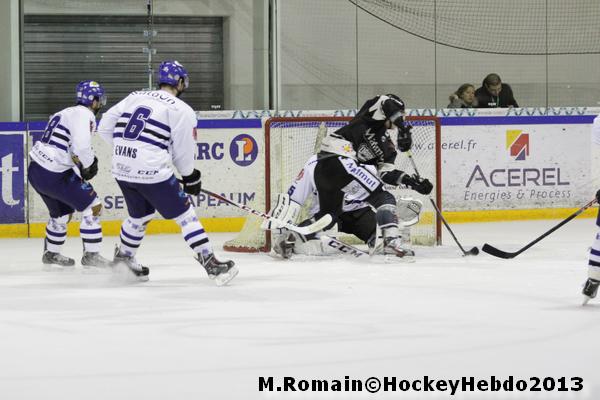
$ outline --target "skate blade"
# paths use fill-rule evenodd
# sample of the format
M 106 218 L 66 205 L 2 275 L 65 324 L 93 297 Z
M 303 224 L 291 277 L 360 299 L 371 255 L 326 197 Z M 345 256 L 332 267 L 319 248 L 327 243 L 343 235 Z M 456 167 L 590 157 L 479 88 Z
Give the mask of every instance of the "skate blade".
M 113 268 L 113 278 L 118 281 L 126 283 L 148 282 L 150 276 L 146 275 L 139 276 L 135 274 L 124 264 L 116 264 Z
M 408 255 L 401 257 L 400 257 L 393 255 L 385 255 L 385 262 L 389 264 L 402 263 L 415 263 L 415 256 Z
M 369 260 L 374 263 L 379 264 L 410 264 L 415 263 L 415 256 L 409 256 L 399 257 L 395 255 L 386 254 L 388 255 L 381 254 L 370 256 Z
M 271 257 L 275 259 L 283 260 L 287 260 L 291 258 L 291 253 L 289 257 L 284 257 L 283 255 L 276 252 L 272 249 L 271 250 L 268 254 Z
M 226 273 L 224 274 L 218 274 L 220 275 L 214 277 L 215 282 L 217 286 L 221 286 L 225 285 L 236 277 L 239 272 L 238 268 L 234 266 Z
M 584 299 L 582 303 L 582 306 L 584 306 L 592 299 L 589 297 L 584 295 Z
M 97 275 L 106 275 L 111 274 L 113 273 L 113 269 L 114 268 L 110 267 L 84 266 L 82 266 L 82 274 Z
M 64 266 L 56 264 L 43 264 L 42 266 L 42 270 L 48 272 L 59 272 L 70 271 L 74 271 L 75 267 L 74 265 L 72 266 Z

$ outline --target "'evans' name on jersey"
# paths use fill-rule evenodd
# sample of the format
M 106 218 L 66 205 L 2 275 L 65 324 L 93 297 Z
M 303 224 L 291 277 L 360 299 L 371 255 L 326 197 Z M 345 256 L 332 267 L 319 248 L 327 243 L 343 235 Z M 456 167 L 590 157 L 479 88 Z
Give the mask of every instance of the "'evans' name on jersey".
M 135 159 L 137 154 L 137 149 L 121 145 L 115 145 L 114 148 L 114 154 L 118 156 L 123 156 L 133 158 Z

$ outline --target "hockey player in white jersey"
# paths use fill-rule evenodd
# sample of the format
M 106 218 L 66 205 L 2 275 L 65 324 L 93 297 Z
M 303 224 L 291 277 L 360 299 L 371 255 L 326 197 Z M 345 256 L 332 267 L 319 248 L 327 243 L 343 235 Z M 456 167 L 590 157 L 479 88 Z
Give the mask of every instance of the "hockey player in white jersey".
M 73 267 L 75 263 L 73 259 L 60 254 L 67 235 L 67 224 L 75 210 L 82 213 L 80 232 L 83 243 L 84 251 L 81 262 L 84 267 L 107 267 L 111 263 L 99 254 L 102 240 L 102 232 L 99 218 L 102 208 L 101 202 L 93 188 L 87 181 L 92 179 L 98 172 L 98 162 L 91 145 L 91 139 L 96 127 L 95 115 L 106 102 L 105 90 L 96 81 L 81 81 L 76 88 L 76 97 L 77 105 L 64 109 L 51 116 L 43 135 L 30 152 L 31 161 L 28 170 L 28 178 L 32 186 L 39 194 L 49 210 L 50 218 L 46 227 L 45 245 L 42 261 L 48 267 Z
M 316 214 L 320 214 L 320 208 L 318 192 L 316 187 L 314 171 L 318 161 L 318 155 L 313 155 L 308 160 L 285 194 L 279 194 L 277 203 L 270 214 L 276 218 L 287 222 L 296 223 L 303 207 L 310 207 L 307 218 L 300 225 L 313 221 Z M 345 193 L 343 200 L 342 210 L 337 219 L 338 231 L 354 235 L 367 244 L 373 253 L 376 242 L 377 226 L 376 214 L 368 203 L 354 195 L 359 193 Z M 320 233 L 305 236 L 278 226 L 276 222 L 266 221 L 261 225 L 263 229 L 272 230 L 272 248 L 274 253 L 285 259 L 290 258 L 293 254 L 316 255 L 324 255 L 340 253 L 338 249 L 326 247 L 320 239 Z M 414 252 L 410 248 L 410 227 L 418 222 L 422 204 L 421 200 L 409 198 L 400 198 L 397 203 L 397 212 L 400 222 L 406 256 L 413 256 Z M 375 176 L 377 172 L 376 167 L 371 165 L 364 165 L 365 169 Z
M 595 239 L 590 250 L 588 264 L 588 278 L 585 283 L 582 293 L 584 297 L 584 305 L 591 299 L 596 297 L 600 283 L 600 209 L 599 209 L 596 221 L 596 225 L 599 229 L 596 234 Z M 594 119 L 592 126 L 592 170 L 593 178 L 597 178 L 600 173 L 600 166 L 598 162 L 600 159 L 600 115 Z M 600 190 L 597 190 L 596 197 L 600 204 Z
M 113 146 L 112 173 L 121 189 L 130 215 L 122 223 L 120 235 L 120 246 L 115 250 L 114 262 L 124 264 L 141 280 L 148 280 L 149 269 L 136 261 L 135 254 L 143 239 L 147 225 L 157 211 L 166 219 L 174 219 L 180 227 L 184 239 L 196 254 L 196 258 L 218 285 L 226 284 L 237 275 L 238 271 L 233 261 L 219 261 L 215 256 L 208 237 L 196 215 L 188 194 L 198 195 L 201 188 L 201 172 L 194 168 L 195 148 L 193 133 L 197 120 L 191 107 L 178 98 L 188 86 L 188 73 L 178 61 L 164 61 L 158 68 L 159 90 L 133 92 L 106 112 L 100 122 L 98 130 L 102 137 Z M 183 190 L 174 175 L 174 168 L 182 175 Z

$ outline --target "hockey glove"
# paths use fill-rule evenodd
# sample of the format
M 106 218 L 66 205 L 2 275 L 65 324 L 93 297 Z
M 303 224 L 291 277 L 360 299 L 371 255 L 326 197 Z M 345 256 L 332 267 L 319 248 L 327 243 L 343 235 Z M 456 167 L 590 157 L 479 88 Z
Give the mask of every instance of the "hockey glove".
M 98 171 L 98 161 L 97 157 L 94 157 L 92 164 L 86 168 L 80 168 L 81 176 L 85 181 L 90 180 L 97 175 Z
M 430 194 L 433 188 L 433 186 L 429 180 L 421 178 L 415 175 L 412 176 L 408 175 L 404 175 L 401 179 L 401 183 L 406 186 L 416 191 L 421 194 L 426 195 Z
M 198 195 L 201 190 L 201 174 L 199 170 L 195 169 L 190 175 L 186 176 L 182 176 L 183 188 L 184 192 L 188 194 L 194 195 Z
M 412 146 L 412 135 L 411 131 L 412 127 L 411 125 L 399 125 L 398 128 L 398 135 L 397 142 L 398 148 L 401 152 L 405 152 L 410 150 Z

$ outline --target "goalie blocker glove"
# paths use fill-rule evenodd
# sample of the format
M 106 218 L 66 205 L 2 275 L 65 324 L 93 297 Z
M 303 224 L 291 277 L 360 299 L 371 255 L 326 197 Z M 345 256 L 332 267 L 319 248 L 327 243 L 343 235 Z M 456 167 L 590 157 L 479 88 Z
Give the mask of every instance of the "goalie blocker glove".
M 98 161 L 97 157 L 94 157 L 92 164 L 86 168 L 82 168 L 80 169 L 81 173 L 81 177 L 85 180 L 90 180 L 97 175 L 98 171 Z
M 432 192 L 433 186 L 429 180 L 421 178 L 416 175 L 411 176 L 407 174 L 401 175 L 400 183 L 414 190 L 419 193 L 424 195 L 428 195 Z
M 191 175 L 182 177 L 183 189 L 185 193 L 193 195 L 198 195 L 201 190 L 201 175 L 200 170 L 194 169 Z

